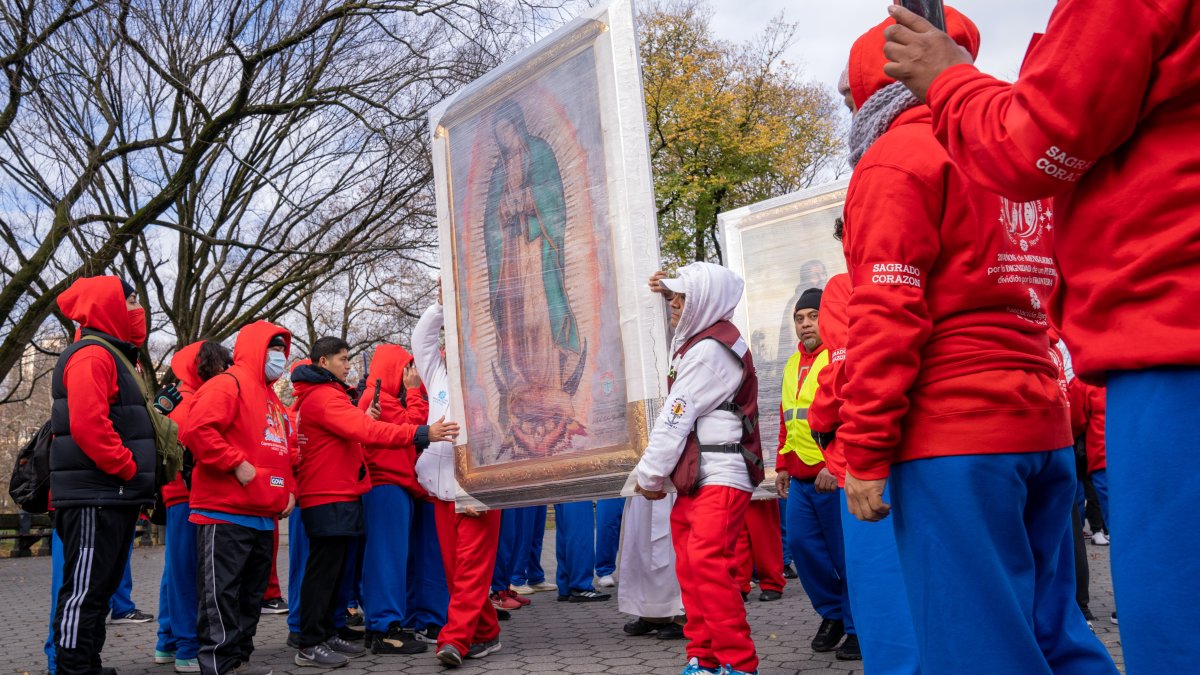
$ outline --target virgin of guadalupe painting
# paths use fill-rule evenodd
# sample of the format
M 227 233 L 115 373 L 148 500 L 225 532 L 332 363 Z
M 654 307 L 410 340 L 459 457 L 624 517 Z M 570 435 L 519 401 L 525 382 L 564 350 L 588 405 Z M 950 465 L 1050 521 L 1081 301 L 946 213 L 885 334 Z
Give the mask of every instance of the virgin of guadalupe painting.
M 489 368 L 500 398 L 498 420 L 502 436 L 501 451 L 514 457 L 544 457 L 570 447 L 573 436 L 586 436 L 586 427 L 577 418 L 574 403 L 587 360 L 587 340 L 581 337 L 579 323 L 572 309 L 565 279 L 567 208 L 562 174 L 549 142 L 530 133 L 521 106 L 512 99 L 502 102 L 491 120 L 498 156 L 490 173 L 484 223 L 491 319 L 497 335 L 497 350 Z
M 463 427 L 454 451 L 461 493 L 457 504 L 492 508 L 616 496 L 641 452 L 665 389 L 666 325 L 663 303 L 646 290 L 645 281 L 658 267 L 657 237 L 633 12 L 630 0 L 614 0 L 594 7 L 430 111 L 441 254 L 451 414 Z

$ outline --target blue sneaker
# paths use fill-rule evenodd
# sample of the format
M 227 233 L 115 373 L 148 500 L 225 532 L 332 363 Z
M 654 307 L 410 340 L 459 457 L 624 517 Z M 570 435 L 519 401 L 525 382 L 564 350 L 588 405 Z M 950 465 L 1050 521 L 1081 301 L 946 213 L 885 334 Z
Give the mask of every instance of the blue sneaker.
M 698 658 L 692 657 L 688 662 L 680 675 L 698 675 L 703 674 L 718 675 L 723 671 L 719 668 L 710 668 L 704 667 L 699 664 Z
M 758 675 L 759 670 L 751 671 L 740 671 L 733 668 L 732 666 L 727 664 L 719 671 L 720 675 Z

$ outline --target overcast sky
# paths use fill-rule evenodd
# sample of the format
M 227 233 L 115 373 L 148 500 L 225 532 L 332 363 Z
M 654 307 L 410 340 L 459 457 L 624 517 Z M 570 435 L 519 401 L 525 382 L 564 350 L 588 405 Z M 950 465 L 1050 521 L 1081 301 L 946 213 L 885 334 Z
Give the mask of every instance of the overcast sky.
M 796 46 L 787 55 L 790 62 L 803 66 L 806 79 L 826 84 L 832 91 L 847 61 L 850 47 L 857 37 L 887 16 L 886 9 L 891 0 L 709 0 L 716 14 L 710 26 L 720 38 L 738 42 L 745 41 L 762 32 L 772 17 L 783 13 L 787 21 L 799 23 Z M 1010 80 L 1015 78 L 1032 34 L 1044 30 L 1056 0 L 959 0 L 952 4 L 976 23 L 982 36 L 978 65 L 985 71 L 997 77 Z

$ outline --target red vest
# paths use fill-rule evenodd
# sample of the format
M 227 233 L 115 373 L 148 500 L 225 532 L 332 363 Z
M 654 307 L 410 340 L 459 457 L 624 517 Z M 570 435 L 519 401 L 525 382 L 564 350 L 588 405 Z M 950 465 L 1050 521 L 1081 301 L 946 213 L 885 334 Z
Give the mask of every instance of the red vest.
M 691 348 L 704 339 L 713 339 L 725 346 L 733 355 L 741 360 L 743 368 L 742 380 L 733 399 L 722 404 L 718 409 L 733 412 L 742 421 L 743 431 L 740 443 L 727 446 L 701 446 L 694 425 L 689 435 L 683 453 L 671 475 L 671 480 L 679 495 L 686 496 L 693 494 L 700 486 L 700 457 L 702 452 L 719 452 L 740 453 L 744 458 L 751 483 L 756 487 L 764 478 L 764 466 L 758 424 L 758 382 L 752 356 L 739 331 L 731 322 L 721 320 L 689 339 L 674 355 L 679 359 Z M 668 393 L 675 380 L 673 369 L 668 378 Z M 734 348 L 740 342 L 741 354 Z

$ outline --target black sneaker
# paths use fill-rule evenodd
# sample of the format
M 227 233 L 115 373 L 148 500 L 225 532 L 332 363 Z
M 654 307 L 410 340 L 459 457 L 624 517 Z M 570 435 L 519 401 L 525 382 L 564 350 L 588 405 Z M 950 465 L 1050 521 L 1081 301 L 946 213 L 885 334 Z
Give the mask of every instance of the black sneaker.
M 748 601 L 749 595 L 749 591 L 740 592 L 744 602 Z
M 125 624 L 141 624 L 148 623 L 154 619 L 154 615 L 143 612 L 135 608 L 129 612 L 121 615 L 112 615 L 107 623 L 114 625 Z
M 281 598 L 277 598 L 270 600 L 266 600 L 262 602 L 260 610 L 261 614 L 267 615 L 274 614 L 286 614 L 289 610 L 288 604 Z
M 811 642 L 811 647 L 815 652 L 822 653 L 829 652 L 836 649 L 844 634 L 844 623 L 840 620 L 836 620 L 824 619 L 816 635 Z
M 662 640 L 673 640 L 685 638 L 683 626 L 677 623 L 672 622 L 663 625 L 658 629 L 657 639 Z
M 294 632 L 289 632 L 286 642 L 287 646 L 291 648 L 297 649 L 301 649 L 300 640 L 300 633 Z
M 1113 625 L 1119 625 L 1118 620 L 1117 612 L 1113 611 L 1110 616 L 1110 620 Z
M 1095 621 L 1096 619 L 1094 615 L 1091 611 L 1087 605 L 1081 607 L 1082 612 L 1086 620 L 1091 621 Z
M 775 601 L 782 598 L 782 592 L 773 590 L 763 590 L 759 597 L 759 600 L 765 602 Z
M 837 650 L 835 654 L 836 659 L 846 661 L 861 661 L 862 659 L 858 638 L 854 633 L 846 636 L 845 640 Z
M 666 624 L 658 624 L 649 622 L 641 618 L 639 618 L 634 621 L 628 622 L 623 626 L 623 632 L 632 636 L 643 636 L 657 631 Z
M 315 646 L 298 650 L 294 658 L 294 663 L 298 666 L 330 669 L 343 667 L 347 665 L 349 661 L 347 657 L 334 651 L 324 644 L 320 644 Z
M 345 626 L 337 629 L 337 637 L 349 642 L 355 642 L 363 640 L 365 636 L 365 631 L 355 629 L 348 626 Z
M 416 639 L 424 643 L 436 645 L 441 628 L 440 626 L 429 626 L 427 628 L 415 631 L 414 635 Z
M 784 566 L 783 573 L 784 578 L 789 579 L 795 579 L 799 577 L 793 565 L 789 564 Z
M 573 590 L 568 598 L 568 602 L 576 603 L 585 602 L 607 601 L 611 598 L 611 594 L 603 593 L 594 590 L 576 591 Z
M 361 611 L 352 609 L 347 609 L 347 626 L 360 626 L 364 625 L 365 621 L 363 613 Z
M 372 632 L 368 634 L 367 644 L 372 653 L 377 655 L 388 654 L 413 654 L 422 653 L 428 650 L 428 645 L 424 642 L 418 640 L 414 634 L 397 626 L 392 626 L 387 633 Z
M 326 640 L 324 644 L 330 649 L 348 658 L 356 658 L 365 655 L 367 652 L 366 648 L 359 644 L 354 643 L 335 636 Z
M 451 644 L 447 644 L 437 650 L 435 656 L 440 662 L 449 667 L 457 667 L 462 665 L 463 661 L 463 657 L 458 648 Z
M 512 616 L 510 612 L 506 610 L 496 610 L 497 616 L 498 621 L 506 621 L 510 620 Z
M 501 645 L 498 637 L 485 643 L 476 643 L 471 645 L 465 657 L 469 659 L 481 659 L 493 653 L 497 652 L 501 649 Z

